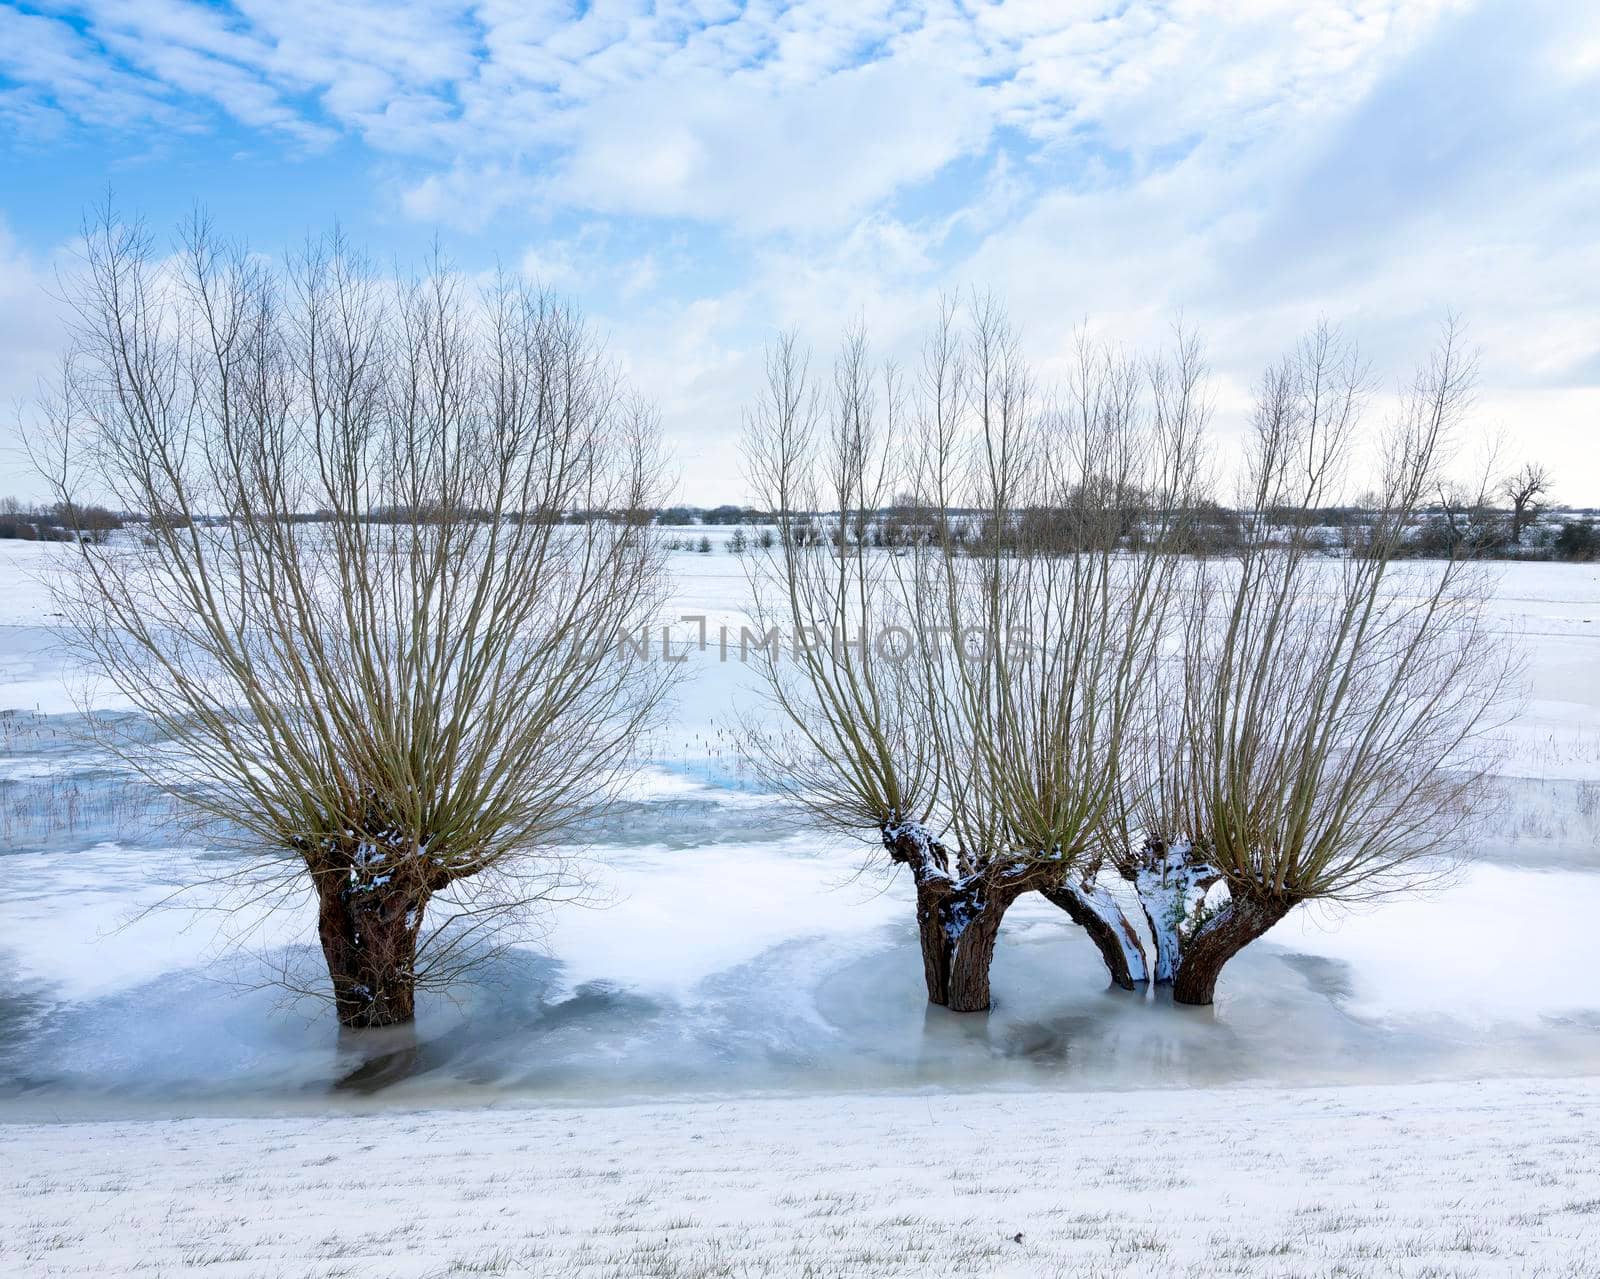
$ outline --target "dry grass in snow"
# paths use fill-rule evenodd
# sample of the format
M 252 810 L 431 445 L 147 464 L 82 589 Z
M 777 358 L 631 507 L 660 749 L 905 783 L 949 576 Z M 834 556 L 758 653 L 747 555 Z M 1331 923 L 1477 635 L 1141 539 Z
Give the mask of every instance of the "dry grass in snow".
M 1594 1274 L 1600 1247 L 1600 1081 L 1501 1081 L 1344 1089 L 828 1096 L 618 1106 L 0 1125 L 0 1275 L 394 1276 L 471 1275 L 1018 1275 L 1577 1276 Z

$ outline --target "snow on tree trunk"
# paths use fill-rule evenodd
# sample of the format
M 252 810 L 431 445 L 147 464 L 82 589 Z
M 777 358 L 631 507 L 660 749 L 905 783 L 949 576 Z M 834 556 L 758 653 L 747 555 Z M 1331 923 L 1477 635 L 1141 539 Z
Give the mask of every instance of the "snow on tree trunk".
M 416 944 L 429 894 L 409 876 L 360 864 L 345 871 L 325 873 L 315 877 L 319 901 L 318 934 L 331 980 L 338 1019 L 347 1028 L 371 1028 L 408 1023 L 415 1018 Z
M 1220 877 L 1215 868 L 1197 857 L 1194 849 L 1188 842 L 1178 841 L 1171 844 L 1146 844 L 1133 870 L 1126 871 L 1145 914 L 1155 952 L 1152 979 L 1155 983 L 1172 982 L 1180 965 L 1185 933 L 1199 916 L 1207 889 Z
M 1264 934 L 1285 916 L 1295 903 L 1292 898 L 1232 897 L 1217 913 L 1204 920 L 1184 942 L 1181 959 L 1173 983 L 1173 998 L 1176 1003 L 1205 1006 L 1213 1002 L 1217 979 L 1226 963 L 1246 946 Z
M 1042 888 L 1041 893 L 1083 928 L 1100 953 L 1113 983 L 1131 991 L 1137 983 L 1148 979 L 1147 957 L 1136 929 L 1112 894 L 1102 887 L 1070 875 L 1060 886 Z

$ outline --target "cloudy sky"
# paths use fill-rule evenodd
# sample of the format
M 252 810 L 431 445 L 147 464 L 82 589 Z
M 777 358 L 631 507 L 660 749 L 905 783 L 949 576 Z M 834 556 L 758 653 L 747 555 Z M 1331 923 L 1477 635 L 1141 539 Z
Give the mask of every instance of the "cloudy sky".
M 743 497 L 734 450 L 741 404 L 757 390 L 763 342 L 790 326 L 825 354 L 848 322 L 865 319 L 881 352 L 910 353 L 942 290 L 978 286 L 1003 295 L 1046 371 L 1080 323 L 1134 344 L 1159 340 L 1177 316 L 1203 334 L 1214 371 L 1219 437 L 1238 430 L 1258 370 L 1320 314 L 1343 324 L 1393 386 L 1452 309 L 1463 315 L 1483 360 L 1477 421 L 1557 472 L 1559 499 L 1600 506 L 1600 5 L 1573 0 L 1023 0 L 914 3 L 889 0 L 484 0 L 479 4 L 248 0 L 225 6 L 166 0 L 0 3 L 0 402 L 10 424 L 62 342 L 52 290 L 85 207 L 113 188 L 119 206 L 167 227 L 198 201 L 228 231 L 272 252 L 336 221 L 382 255 L 415 260 L 436 234 L 464 270 L 514 264 L 577 297 L 663 415 L 691 502 Z M 0 437 L 0 493 L 29 490 L 11 441 Z

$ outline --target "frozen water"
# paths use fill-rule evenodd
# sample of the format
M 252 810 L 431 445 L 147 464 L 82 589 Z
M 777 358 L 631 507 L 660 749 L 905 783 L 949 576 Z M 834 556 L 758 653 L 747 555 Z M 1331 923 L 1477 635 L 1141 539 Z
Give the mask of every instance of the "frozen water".
M 959 1017 L 926 1007 L 907 881 L 864 861 L 865 849 L 795 825 L 740 769 L 728 730 L 734 708 L 748 703 L 750 670 L 714 653 L 716 626 L 739 621 L 745 579 L 732 555 L 677 554 L 680 612 L 709 616 L 714 651 L 696 656 L 672 721 L 646 749 L 652 762 L 627 802 L 594 834 L 598 905 L 552 914 L 547 931 L 497 955 L 452 996 L 424 996 L 415 1030 L 340 1036 L 322 1004 L 292 998 L 267 979 L 284 970 L 316 972 L 305 903 L 233 917 L 216 910 L 218 888 L 170 896 L 175 888 L 227 868 L 227 860 L 186 843 L 163 804 L 79 743 L 73 729 L 79 706 L 120 714 L 117 699 L 82 685 L 61 658 L 45 595 L 24 576 L 61 548 L 0 546 L 0 758 L 4 893 L 0 900 L 0 1105 L 11 1111 L 324 1105 L 332 1095 L 357 1104 L 418 1104 L 506 1095 L 600 1097 L 646 1094 L 916 1086 L 1102 1088 L 1258 1081 L 1305 1083 L 1600 1071 L 1600 995 L 1583 979 L 1600 961 L 1600 596 L 1600 573 L 1585 567 L 1522 565 L 1500 569 L 1499 616 L 1530 643 L 1530 704 L 1512 729 L 1501 828 L 1447 890 L 1342 916 L 1297 912 L 1228 967 L 1214 1010 L 1173 1009 L 1163 997 L 1109 990 L 1093 946 L 1051 905 L 1028 897 L 1008 915 L 994 967 L 995 1010 Z

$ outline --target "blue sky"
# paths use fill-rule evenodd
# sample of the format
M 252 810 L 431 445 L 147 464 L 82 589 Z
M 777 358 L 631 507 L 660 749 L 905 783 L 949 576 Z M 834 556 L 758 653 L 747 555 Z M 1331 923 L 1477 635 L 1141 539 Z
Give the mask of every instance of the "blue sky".
M 168 226 L 198 202 L 229 232 L 272 252 L 336 221 L 379 254 L 413 261 L 437 235 L 464 271 L 514 265 L 576 296 L 638 385 L 659 403 L 689 501 L 737 500 L 744 493 L 733 453 L 742 405 L 758 390 L 763 342 L 791 326 L 825 354 L 846 324 L 864 318 L 883 354 L 910 356 L 942 290 L 978 286 L 1004 296 L 1046 378 L 1080 323 L 1133 344 L 1159 341 L 1178 315 L 1207 340 L 1223 444 L 1243 425 L 1252 379 L 1295 335 L 1326 314 L 1356 336 L 1389 386 L 1423 353 L 1444 314 L 1459 310 L 1483 355 L 1478 425 L 1556 469 L 1561 499 L 1600 504 L 1600 5 L 1436 0 L 904 3 L 882 0 L 443 3 L 396 6 L 300 0 L 0 3 L 0 400 L 10 426 L 63 344 L 53 287 L 85 206 L 114 189 L 119 207 Z M 29 491 L 13 441 L 0 435 L 0 493 Z

